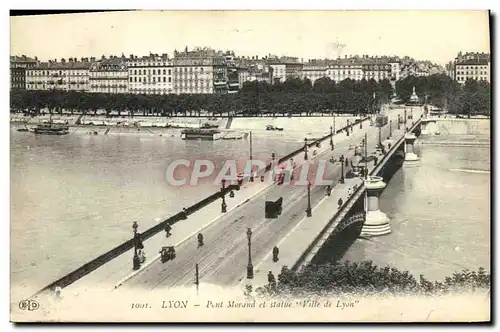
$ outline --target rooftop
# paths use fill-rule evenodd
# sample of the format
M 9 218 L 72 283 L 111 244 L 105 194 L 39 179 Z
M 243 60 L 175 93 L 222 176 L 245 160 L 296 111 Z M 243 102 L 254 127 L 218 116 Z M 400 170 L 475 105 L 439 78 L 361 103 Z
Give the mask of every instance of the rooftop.
M 13 55 L 15 56 L 10 56 L 10 61 L 13 62 L 36 62 L 38 61 L 37 57 L 33 58 L 29 57 L 25 55 L 20 55 L 22 56 Z
M 42 62 L 38 64 L 35 68 L 36 69 L 89 69 L 91 65 L 91 62 L 87 61 L 73 61 L 75 60 L 60 62 L 56 62 L 52 60 L 48 61 L 50 62 Z

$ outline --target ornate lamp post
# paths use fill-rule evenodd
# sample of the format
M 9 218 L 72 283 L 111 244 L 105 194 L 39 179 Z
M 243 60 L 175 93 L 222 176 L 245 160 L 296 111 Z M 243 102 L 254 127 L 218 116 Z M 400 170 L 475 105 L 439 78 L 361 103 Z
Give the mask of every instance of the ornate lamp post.
M 247 233 L 246 231 L 248 242 L 248 256 L 247 275 L 247 279 L 253 279 L 254 274 L 253 270 L 253 266 L 251 256 L 251 241 L 252 233 L 251 228 L 247 228 Z
M 307 140 L 307 136 L 304 140 L 305 144 L 304 149 L 304 160 L 306 160 L 307 162 L 308 158 L 308 151 Z
M 400 114 L 398 114 L 398 130 L 400 130 L 400 122 L 401 124 Z
M 138 235 L 137 231 L 138 227 L 137 221 L 134 221 L 132 226 L 133 230 L 134 238 L 134 247 L 133 266 L 133 270 L 138 270 L 140 267 L 140 260 L 138 254 L 138 250 L 137 245 L 138 247 Z
M 226 213 L 227 211 L 227 205 L 225 201 L 225 191 L 224 193 L 225 187 L 225 179 L 222 179 L 221 183 L 222 185 L 221 192 L 222 196 L 221 211 L 222 213 Z
M 249 146 L 250 150 L 250 159 L 252 162 L 253 158 L 252 153 L 253 155 L 252 146 L 252 131 L 250 131 L 249 139 L 250 147 Z M 254 180 L 253 174 L 253 170 L 251 168 L 250 173 L 250 182 L 253 182 Z
M 392 120 L 389 121 L 390 128 L 389 126 L 390 132 L 389 133 L 389 137 L 392 137 Z
M 341 166 L 341 177 L 340 182 L 341 184 L 345 183 L 344 174 L 344 157 L 342 154 L 339 159 Z
M 311 184 L 312 183 L 308 182 L 307 189 L 307 193 L 308 203 L 307 207 L 306 212 L 307 217 L 311 217 L 312 215 L 311 201 L 310 192 L 310 188 Z
M 330 143 L 331 151 L 335 150 L 334 149 L 333 136 L 333 129 L 334 128 L 330 127 Z
M 378 132 L 378 141 L 380 145 L 381 143 L 381 127 L 377 128 L 379 129 Z

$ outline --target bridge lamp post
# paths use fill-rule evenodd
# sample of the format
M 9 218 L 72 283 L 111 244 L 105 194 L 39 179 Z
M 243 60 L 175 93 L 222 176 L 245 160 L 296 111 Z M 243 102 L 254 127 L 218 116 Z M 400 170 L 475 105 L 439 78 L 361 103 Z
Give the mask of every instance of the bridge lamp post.
M 308 158 L 308 151 L 307 140 L 307 136 L 304 140 L 305 143 L 304 148 L 304 160 L 306 160 L 307 162 Z
M 253 158 L 252 153 L 253 155 L 252 146 L 252 131 L 250 131 L 249 138 L 249 146 L 250 152 L 249 150 L 250 155 L 249 157 L 251 162 Z M 254 181 L 253 172 L 251 169 L 250 174 L 250 182 L 252 182 Z
M 133 230 L 134 238 L 134 247 L 133 266 L 133 270 L 138 270 L 140 267 L 140 260 L 138 254 L 138 249 L 137 247 L 138 243 L 137 238 L 138 234 L 137 232 L 138 226 L 137 221 L 134 221 L 132 226 Z
M 400 130 L 400 125 L 401 121 L 400 118 L 400 114 L 398 114 L 398 130 Z
M 222 213 L 226 213 L 227 211 L 227 205 L 225 201 L 225 191 L 224 193 L 225 187 L 225 179 L 222 179 L 221 183 L 222 185 L 221 192 L 222 196 L 221 211 Z
M 334 149 L 333 136 L 333 129 L 334 128 L 330 127 L 330 143 L 331 151 L 335 150 Z
M 343 184 L 345 183 L 344 174 L 344 157 L 342 154 L 339 159 L 339 160 L 341 164 L 341 176 L 340 183 Z
M 389 133 L 389 137 L 392 137 L 392 120 L 390 120 L 389 123 L 389 131 L 390 129 Z
M 378 141 L 380 145 L 381 143 L 381 129 L 382 129 L 379 125 L 378 136 Z
M 310 192 L 310 188 L 311 184 L 312 183 L 308 182 L 307 189 L 307 193 L 308 203 L 307 207 L 306 212 L 307 217 L 311 217 L 312 215 L 311 201 Z
M 252 261 L 251 256 L 251 241 L 252 233 L 251 228 L 247 228 L 247 232 L 246 233 L 248 241 L 248 256 L 247 275 L 247 279 L 253 279 L 254 274 Z

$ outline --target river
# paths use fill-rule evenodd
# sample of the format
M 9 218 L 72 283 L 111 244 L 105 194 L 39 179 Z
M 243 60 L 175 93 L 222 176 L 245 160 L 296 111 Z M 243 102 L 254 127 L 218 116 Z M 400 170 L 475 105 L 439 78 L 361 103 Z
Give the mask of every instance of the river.
M 344 255 L 343 260 L 355 261 L 372 260 L 376 265 L 383 266 L 389 265 L 410 272 L 417 278 L 421 274 L 432 280 L 441 280 L 464 268 L 477 270 L 480 266 L 490 271 L 490 147 L 488 131 L 483 131 L 472 135 L 464 133 L 453 133 L 436 136 L 422 136 L 415 142 L 415 149 L 420 158 L 419 167 L 403 167 L 399 169 L 381 195 L 380 202 L 380 209 L 389 216 L 392 234 L 368 240 L 357 240 Z

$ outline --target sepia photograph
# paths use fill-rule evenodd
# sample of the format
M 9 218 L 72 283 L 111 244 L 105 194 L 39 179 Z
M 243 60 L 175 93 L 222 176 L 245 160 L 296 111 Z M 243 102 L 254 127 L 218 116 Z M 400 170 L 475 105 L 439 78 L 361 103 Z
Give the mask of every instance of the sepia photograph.
M 10 166 L 10 321 L 14 323 L 95 322 L 137 323 L 402 322 L 491 322 L 491 118 L 492 102 L 491 13 L 487 10 L 128 10 L 10 16 L 9 138 Z

